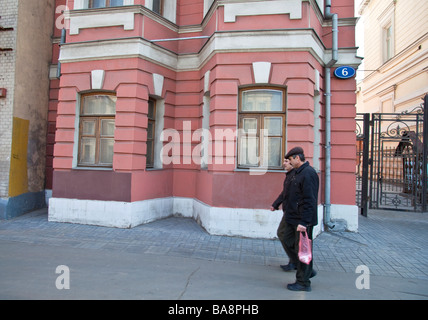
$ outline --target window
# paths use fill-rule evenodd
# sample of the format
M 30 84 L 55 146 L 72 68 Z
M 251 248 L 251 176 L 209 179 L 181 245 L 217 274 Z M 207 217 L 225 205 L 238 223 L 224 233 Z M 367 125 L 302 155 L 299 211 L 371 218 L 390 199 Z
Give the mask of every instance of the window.
M 393 57 L 394 53 L 393 52 L 393 32 L 392 25 L 387 26 L 389 27 L 384 28 L 384 62 L 385 62 Z
M 110 7 L 123 6 L 123 0 L 89 0 L 89 8 L 97 8 Z
M 275 169 L 282 169 L 282 161 L 284 154 L 285 128 L 285 90 L 269 89 L 260 88 L 262 89 L 248 89 L 240 91 L 239 104 L 239 124 L 238 159 L 238 167 L 244 168 L 257 167 L 261 167 Z
M 112 167 L 115 123 L 116 100 L 116 96 L 109 94 L 89 94 L 83 96 L 81 102 L 80 118 L 79 141 L 79 147 L 78 166 Z
M 148 117 L 147 140 L 147 146 L 146 163 L 146 167 L 149 168 L 153 168 L 154 166 L 154 155 L 155 133 L 156 111 L 156 100 L 150 98 L 148 104 Z
M 163 15 L 163 0 L 153 0 L 153 6 L 152 10 L 157 13 L 161 15 Z
M 384 63 L 391 59 L 395 54 L 394 50 L 395 44 L 394 46 L 395 20 L 396 13 L 395 12 L 397 1 L 389 1 L 389 5 L 383 10 L 377 18 L 380 28 L 380 35 L 379 33 L 381 43 L 379 47 L 380 53 L 380 58 L 382 63 Z

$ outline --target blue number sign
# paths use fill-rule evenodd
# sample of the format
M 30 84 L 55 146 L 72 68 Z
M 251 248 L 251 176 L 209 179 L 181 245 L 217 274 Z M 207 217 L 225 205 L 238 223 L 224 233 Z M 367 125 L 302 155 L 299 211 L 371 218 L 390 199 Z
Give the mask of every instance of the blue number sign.
M 334 74 L 337 78 L 344 79 L 348 79 L 354 77 L 356 72 L 355 73 L 355 69 L 349 66 L 342 66 L 335 69 Z

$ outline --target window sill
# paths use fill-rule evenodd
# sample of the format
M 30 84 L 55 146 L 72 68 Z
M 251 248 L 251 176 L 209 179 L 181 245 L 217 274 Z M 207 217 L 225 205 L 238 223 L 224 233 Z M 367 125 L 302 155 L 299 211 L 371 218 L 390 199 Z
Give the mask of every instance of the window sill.
M 285 173 L 287 172 L 283 169 L 276 169 L 258 168 L 237 168 L 233 171 L 238 172 L 256 172 L 260 173 L 264 172 L 275 173 Z
M 146 168 L 146 171 L 159 171 L 164 169 L 162 168 L 158 168 L 152 167 L 154 168 Z
M 113 168 L 111 167 L 88 167 L 80 166 L 78 167 L 73 167 L 72 170 L 86 170 L 103 171 L 113 171 Z

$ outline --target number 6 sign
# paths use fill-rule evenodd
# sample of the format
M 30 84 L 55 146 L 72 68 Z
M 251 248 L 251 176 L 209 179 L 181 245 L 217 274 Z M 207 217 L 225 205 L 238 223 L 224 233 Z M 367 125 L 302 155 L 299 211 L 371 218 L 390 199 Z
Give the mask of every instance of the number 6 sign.
M 335 69 L 334 74 L 337 78 L 344 79 L 348 79 L 354 77 L 356 72 L 355 73 L 355 69 L 349 66 L 342 66 Z

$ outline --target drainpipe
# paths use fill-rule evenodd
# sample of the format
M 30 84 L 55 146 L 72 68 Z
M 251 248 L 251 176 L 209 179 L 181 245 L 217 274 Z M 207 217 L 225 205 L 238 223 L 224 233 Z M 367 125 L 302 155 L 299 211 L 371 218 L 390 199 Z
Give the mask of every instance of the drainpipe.
M 61 31 L 60 46 L 61 48 L 61 45 L 65 44 L 66 40 L 66 30 L 64 27 Z M 60 78 L 61 74 L 61 62 L 58 62 L 57 69 L 57 75 L 56 75 L 58 79 Z
M 328 228 L 332 229 L 335 225 L 332 223 L 330 214 L 331 208 L 331 202 L 330 198 L 331 194 L 331 67 L 338 61 L 338 14 L 331 14 L 331 0 L 326 0 L 325 15 L 325 19 L 332 19 L 332 59 L 325 65 L 325 94 L 326 98 L 325 100 L 326 110 L 325 114 L 326 120 L 326 133 L 325 137 L 326 141 L 325 187 L 324 221 L 324 225 Z

